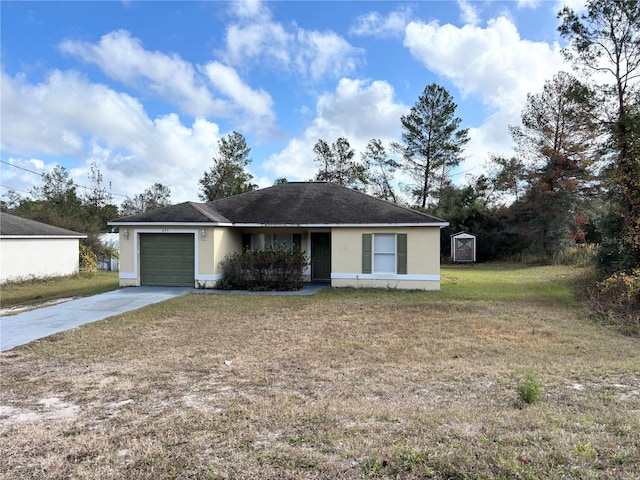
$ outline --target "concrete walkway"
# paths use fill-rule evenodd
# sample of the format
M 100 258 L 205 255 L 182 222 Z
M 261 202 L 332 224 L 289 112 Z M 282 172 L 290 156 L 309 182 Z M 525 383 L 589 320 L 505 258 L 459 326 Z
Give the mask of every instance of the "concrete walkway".
M 255 292 L 211 290 L 201 290 L 185 287 L 130 287 L 88 297 L 72 300 L 54 305 L 40 308 L 10 316 L 0 317 L 0 351 L 4 351 L 56 333 L 77 327 L 84 324 L 102 320 L 111 316 L 131 311 L 189 293 L 236 294 L 263 295 L 311 295 L 328 285 L 311 283 L 305 285 L 302 290 L 293 292 Z

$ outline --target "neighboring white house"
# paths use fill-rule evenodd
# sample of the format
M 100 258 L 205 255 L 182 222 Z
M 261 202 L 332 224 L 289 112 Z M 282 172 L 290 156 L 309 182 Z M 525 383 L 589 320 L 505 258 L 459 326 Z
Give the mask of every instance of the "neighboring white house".
M 70 275 L 79 272 L 79 241 L 87 236 L 80 233 L 26 219 L 5 213 L 0 213 L 0 283 L 35 278 Z

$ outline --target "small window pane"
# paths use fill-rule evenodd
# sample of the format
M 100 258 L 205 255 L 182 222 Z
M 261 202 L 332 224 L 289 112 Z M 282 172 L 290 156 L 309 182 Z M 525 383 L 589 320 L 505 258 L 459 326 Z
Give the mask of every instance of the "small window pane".
M 396 263 L 394 254 L 375 254 L 374 259 L 374 273 L 395 273 Z
M 292 234 L 276 234 L 274 239 L 274 246 L 283 246 L 283 245 L 290 249 L 292 248 Z
M 375 234 L 374 237 L 374 253 L 388 253 L 395 254 L 395 234 Z

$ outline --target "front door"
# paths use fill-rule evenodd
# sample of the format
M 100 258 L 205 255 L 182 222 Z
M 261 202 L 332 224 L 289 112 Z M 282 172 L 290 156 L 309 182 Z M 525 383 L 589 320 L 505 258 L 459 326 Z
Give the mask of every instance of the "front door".
M 311 276 L 312 280 L 316 280 L 327 281 L 331 279 L 331 232 L 322 232 L 320 233 L 311 233 Z

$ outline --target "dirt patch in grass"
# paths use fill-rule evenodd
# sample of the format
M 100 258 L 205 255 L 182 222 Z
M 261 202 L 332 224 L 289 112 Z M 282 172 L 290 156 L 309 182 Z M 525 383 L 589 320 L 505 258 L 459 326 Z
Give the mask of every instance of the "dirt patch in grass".
M 640 474 L 640 351 L 638 340 L 593 323 L 579 307 L 538 293 L 485 301 L 460 299 L 443 288 L 443 293 L 331 291 L 312 297 L 250 297 L 226 295 L 189 295 L 54 336 L 0 355 L 0 472 L 12 479 L 125 478 L 155 479 L 326 478 L 638 478 Z M 517 401 L 516 386 L 527 374 L 534 373 L 543 390 L 540 402 L 522 407 Z

